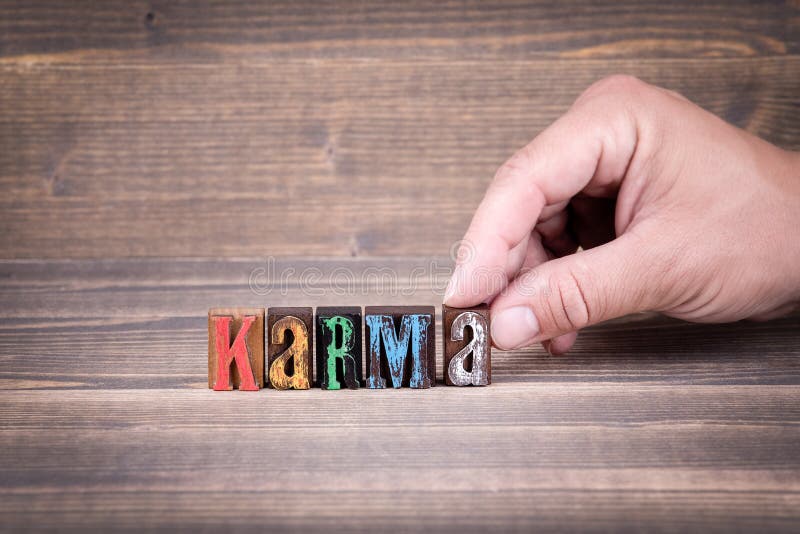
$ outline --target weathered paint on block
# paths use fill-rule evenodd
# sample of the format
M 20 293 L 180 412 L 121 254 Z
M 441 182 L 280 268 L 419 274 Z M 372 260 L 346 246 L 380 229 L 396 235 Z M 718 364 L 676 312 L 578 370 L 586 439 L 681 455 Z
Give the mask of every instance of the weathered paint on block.
M 443 306 L 443 315 L 442 319 L 444 343 L 444 375 L 446 384 L 457 386 L 473 385 L 478 386 L 491 384 L 491 364 L 490 319 L 488 306 L 484 305 L 468 309 L 460 309 Z
M 322 307 L 317 309 L 316 317 L 317 337 L 317 380 L 322 389 L 339 390 L 343 381 L 349 389 L 359 389 L 362 378 L 361 307 Z
M 313 346 L 313 312 L 312 308 L 278 307 L 268 309 L 267 318 L 269 384 L 276 389 L 309 389 L 313 379 L 311 351 Z M 288 374 L 287 369 L 291 370 Z
M 393 388 L 398 388 L 405 385 L 414 388 L 428 388 L 435 385 L 436 368 L 435 363 L 435 308 L 431 307 L 397 306 L 399 307 L 367 307 L 365 311 L 365 323 L 367 342 L 367 350 L 368 388 L 381 389 L 387 386 L 386 376 L 390 377 Z
M 244 391 L 258 391 L 264 384 L 264 308 L 251 309 L 232 308 L 230 309 L 213 309 L 208 312 L 208 324 L 209 346 L 208 352 L 209 387 L 218 391 L 237 389 Z

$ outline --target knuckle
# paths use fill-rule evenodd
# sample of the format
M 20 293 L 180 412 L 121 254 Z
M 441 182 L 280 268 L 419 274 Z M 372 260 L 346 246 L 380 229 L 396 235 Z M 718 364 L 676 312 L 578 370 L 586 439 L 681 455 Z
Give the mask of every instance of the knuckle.
M 634 76 L 625 74 L 616 74 L 604 78 L 593 84 L 598 88 L 596 89 L 614 93 L 621 93 L 636 91 L 641 89 L 646 86 L 645 82 Z
M 633 76 L 624 74 L 616 74 L 601 79 L 593 83 L 578 99 L 583 100 L 589 98 L 606 96 L 613 97 L 623 96 L 629 98 L 640 93 L 650 87 L 645 82 Z
M 516 153 L 497 169 L 494 178 L 494 185 L 502 187 L 514 182 L 516 178 L 526 173 L 528 168 L 530 159 L 528 155 L 527 146 Z
M 508 183 L 511 179 L 522 171 L 521 163 L 516 156 L 510 159 L 500 166 L 496 172 L 494 178 L 494 185 L 501 186 Z
M 682 94 L 674 90 L 669 89 L 665 89 L 666 93 L 674 98 L 683 102 L 690 102 L 690 100 Z
M 589 326 L 595 314 L 587 297 L 591 286 L 590 277 L 585 273 L 577 273 L 572 269 L 556 277 L 554 282 L 555 290 L 549 300 L 550 313 L 553 318 L 555 326 L 561 331 L 573 331 Z
M 511 192 L 518 196 L 521 201 L 540 201 L 543 193 L 532 178 L 535 173 L 537 162 L 543 161 L 540 152 L 533 142 L 518 151 L 501 166 L 495 174 L 491 187 L 498 192 Z

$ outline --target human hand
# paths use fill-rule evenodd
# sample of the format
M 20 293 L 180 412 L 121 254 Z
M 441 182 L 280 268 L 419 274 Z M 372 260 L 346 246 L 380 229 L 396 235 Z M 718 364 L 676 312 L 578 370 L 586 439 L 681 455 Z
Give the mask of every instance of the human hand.
M 677 94 L 626 76 L 613 76 L 591 86 L 566 113 L 510 159 L 498 171 L 475 214 L 461 246 L 460 257 L 444 298 L 445 304 L 463 308 L 491 300 L 493 341 L 501 350 L 541 343 L 555 355 L 570 349 L 580 328 L 630 313 L 649 310 L 696 322 L 728 322 L 746 318 L 765 319 L 787 313 L 800 299 L 800 155 L 782 150 L 729 124 Z

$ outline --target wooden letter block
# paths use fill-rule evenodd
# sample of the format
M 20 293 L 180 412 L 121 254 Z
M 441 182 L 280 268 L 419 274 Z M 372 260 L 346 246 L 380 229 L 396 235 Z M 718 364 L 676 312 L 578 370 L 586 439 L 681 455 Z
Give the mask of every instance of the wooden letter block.
M 431 306 L 390 306 L 386 307 L 370 306 L 365 309 L 365 322 L 367 345 L 367 356 L 368 388 L 381 389 L 386 387 L 386 377 L 390 377 L 393 387 L 429 388 L 435 385 L 436 369 L 435 338 L 435 308 Z
M 311 355 L 313 344 L 313 310 L 309 307 L 270 307 L 267 314 L 268 369 L 269 383 L 273 388 L 281 390 L 290 389 L 309 389 L 310 385 L 313 380 L 313 367 Z
M 362 316 L 361 307 L 318 307 L 316 313 L 317 345 L 316 349 L 317 367 L 317 379 L 322 389 L 337 390 L 341 388 L 341 381 L 350 389 L 358 389 L 362 380 L 362 332 L 361 328 Z
M 467 309 L 452 308 L 443 305 L 444 376 L 446 384 L 458 386 L 473 385 L 479 386 L 491 384 L 491 353 L 489 308 L 485 305 Z
M 208 334 L 209 338 L 208 361 L 208 374 L 209 388 L 219 391 L 235 389 L 246 391 L 256 391 L 264 386 L 264 322 L 265 312 L 264 308 L 210 309 L 208 316 Z

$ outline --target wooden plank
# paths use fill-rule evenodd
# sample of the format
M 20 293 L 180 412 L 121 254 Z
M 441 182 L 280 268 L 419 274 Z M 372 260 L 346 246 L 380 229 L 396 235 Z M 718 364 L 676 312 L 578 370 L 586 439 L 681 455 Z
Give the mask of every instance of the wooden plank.
M 256 260 L 193 260 L 15 261 L 0 262 L 0 389 L 15 389 L 204 387 L 206 376 L 206 311 L 209 303 L 238 306 L 427 304 L 437 306 L 437 316 L 450 265 L 446 258 L 307 259 L 289 258 L 271 264 Z M 800 382 L 799 333 L 800 313 L 781 320 L 762 323 L 745 322 L 727 325 L 697 325 L 669 319 L 636 316 L 583 331 L 569 357 L 552 357 L 540 349 L 492 353 L 493 380 L 526 383 L 607 383 L 622 387 L 632 384 L 795 384 Z M 347 271 L 358 284 L 345 291 L 346 285 L 332 286 L 331 279 Z M 299 284 L 301 272 L 320 273 L 317 284 Z M 276 285 L 270 288 L 258 275 L 251 289 L 251 274 L 262 269 Z M 278 281 L 292 267 L 296 274 L 282 290 Z M 385 276 L 379 285 L 371 275 L 380 268 Z M 423 277 L 413 276 L 416 268 L 427 272 Z M 437 354 L 442 354 L 441 339 L 437 340 Z M 142 358 L 142 347 L 147 347 L 147 358 Z
M 7 193 L 0 201 L 0 249 L 4 258 L 57 258 L 155 256 L 251 257 L 266 252 L 276 255 L 442 255 L 461 237 L 493 173 L 506 158 L 567 109 L 574 98 L 595 79 L 616 72 L 628 72 L 682 92 L 728 120 L 787 148 L 800 148 L 800 110 L 795 101 L 800 89 L 800 56 L 749 59 L 497 61 L 252 60 L 241 63 L 173 64 L 38 65 L 4 64 L 0 68 L 0 186 Z M 260 213 L 246 225 L 233 214 Z
M 554 2 L 514 0 L 500 3 L 474 0 L 429 3 L 423 0 L 404 2 L 359 1 L 325 2 L 309 0 L 254 3 L 243 0 L 221 3 L 208 0 L 188 3 L 113 0 L 99 3 L 86 0 L 64 3 L 39 0 L 0 4 L 0 55 L 7 56 L 55 55 L 106 56 L 117 50 L 144 50 L 153 55 L 181 60 L 247 54 L 271 57 L 322 57 L 343 56 L 382 57 L 528 57 L 532 55 L 622 57 L 729 57 L 778 55 L 800 51 L 800 9 L 795 2 L 695 2 L 685 0 L 671 2 L 625 0 L 606 4 L 585 0 Z
M 603 383 L 623 388 L 631 385 L 667 383 L 679 385 L 726 384 L 731 385 L 754 384 L 771 385 L 794 384 L 800 381 L 800 359 L 797 352 L 800 315 L 774 322 L 717 326 L 688 325 L 677 322 L 648 321 L 634 328 L 629 325 L 597 327 L 583 332 L 574 350 L 566 358 L 553 358 L 539 348 L 507 352 L 493 351 L 493 381 L 534 384 L 551 383 Z M 84 319 L 65 320 L 54 322 L 32 318 L 23 318 L 0 327 L 0 352 L 3 364 L 0 374 L 0 389 L 121 389 L 132 388 L 203 387 L 205 376 L 203 321 L 200 316 L 153 320 L 117 318 L 112 324 Z M 147 360 L 141 358 L 141 349 L 149 348 Z
M 564 451 L 562 444 L 554 445 L 566 459 L 577 446 L 593 450 L 593 459 L 573 456 L 575 464 L 596 464 L 602 460 L 624 465 L 660 463 L 656 453 L 665 455 L 660 461 L 678 465 L 703 464 L 708 456 L 721 455 L 727 462 L 762 464 L 767 467 L 793 466 L 800 461 L 788 439 L 800 432 L 799 385 L 703 385 L 643 384 L 569 383 L 556 382 L 533 384 L 497 380 L 488 388 L 460 388 L 438 387 L 419 392 L 408 388 L 377 390 L 363 388 L 332 393 L 318 388 L 288 392 L 267 389 L 247 395 L 227 395 L 201 388 L 63 390 L 56 395 L 50 391 L 0 391 L 0 410 L 4 431 L 48 430 L 73 432 L 85 428 L 112 431 L 126 428 L 132 431 L 157 425 L 165 430 L 192 429 L 211 432 L 219 429 L 222 420 L 245 434 L 245 426 L 253 432 L 252 439 L 270 428 L 315 428 L 335 433 L 336 429 L 383 428 L 388 433 L 404 428 L 411 440 L 414 430 L 473 427 L 477 433 L 483 428 L 523 429 L 532 433 L 536 427 L 594 427 L 626 429 L 633 440 L 637 430 L 659 434 L 675 427 L 694 435 L 716 427 L 728 427 L 732 436 L 739 426 L 787 437 L 787 442 L 772 450 L 773 441 L 748 441 L 749 455 L 737 455 L 733 448 L 710 450 L 705 447 L 667 451 L 668 444 L 652 445 L 654 449 L 635 456 L 607 449 L 587 436 Z M 515 438 L 496 436 L 512 446 L 529 451 L 521 457 L 492 456 L 481 461 L 495 463 L 536 460 L 537 448 Z M 343 450 L 325 449 L 337 458 L 347 455 L 351 464 L 363 463 L 363 459 Z M 281 440 L 265 442 L 264 447 L 282 448 Z M 456 455 L 449 462 L 456 462 L 459 452 L 443 450 L 439 453 Z M 210 447 L 205 441 L 198 441 L 195 447 Z M 326 462 L 323 457 L 307 462 Z M 297 416 L 288 418 L 287 411 Z M 391 462 L 399 465 L 399 457 Z
M 324 391 L 262 391 L 248 395 L 223 395 L 206 389 L 206 312 L 208 303 L 255 306 L 307 302 L 435 303 L 437 279 L 447 274 L 429 266 L 421 278 L 413 272 L 431 258 L 285 258 L 270 265 L 258 260 L 192 260 L 0 261 L 0 523 L 6 529 L 80 530 L 205 528 L 346 529 L 358 532 L 389 524 L 407 531 L 507 529 L 700 530 L 753 528 L 792 531 L 800 520 L 800 402 L 800 314 L 774 322 L 727 325 L 690 325 L 672 320 L 634 317 L 587 330 L 570 356 L 552 357 L 541 351 L 494 352 L 492 387 Z M 310 288 L 289 275 L 286 287 L 272 286 L 288 268 L 318 270 L 318 284 Z M 346 272 L 352 273 L 350 292 L 325 286 Z M 252 274 L 264 268 L 264 279 L 253 285 Z M 381 282 L 368 275 L 383 266 Z
M 699 531 L 706 532 L 749 531 L 795 532 L 800 502 L 796 495 L 754 491 L 697 491 L 693 490 L 638 492 L 611 489 L 606 491 L 516 491 L 446 492 L 424 501 L 407 492 L 374 492 L 342 491 L 335 494 L 327 493 L 244 492 L 239 490 L 182 492 L 150 491 L 145 493 L 90 491 L 75 493 L 20 492 L 9 495 L 0 502 L 0 515 L 10 530 L 28 530 L 35 518 L 44 530 L 154 530 L 231 529 L 257 531 L 267 525 L 276 530 L 327 530 L 370 533 L 378 523 L 410 532 L 484 532 L 488 529 L 555 532 L 572 531 Z M 319 513 L 310 514 L 302 498 L 313 498 Z
M 547 2 L 466 0 L 438 2 L 211 2 L 11 0 L 0 4 L 0 290 L 0 530 L 335 529 L 369 532 L 390 526 L 404 531 L 569 530 L 797 530 L 800 523 L 800 313 L 768 324 L 695 325 L 649 316 L 629 317 L 585 330 L 567 357 L 551 357 L 539 349 L 493 353 L 493 387 L 324 392 L 319 390 L 222 395 L 206 390 L 206 311 L 209 306 L 439 305 L 452 262 L 443 256 L 461 235 L 496 166 L 564 111 L 585 86 L 608 73 L 627 72 L 681 92 L 731 122 L 787 148 L 800 149 L 800 3 L 791 2 Z M 255 224 L 242 228 L 240 213 L 259 213 Z M 133 255 L 167 259 L 113 259 Z
M 157 390 L 38 392 L 0 392 L 1 455 L 0 516 L 5 526 L 32 520 L 36 526 L 127 525 L 135 512 L 141 525 L 154 526 L 230 523 L 254 527 L 269 517 L 272 525 L 324 526 L 343 521 L 360 531 L 382 518 L 416 530 L 464 520 L 476 525 L 526 526 L 553 519 L 554 512 L 581 511 L 562 518 L 561 527 L 606 523 L 609 528 L 633 522 L 654 527 L 718 525 L 741 518 L 748 524 L 788 525 L 797 520 L 800 488 L 798 387 L 718 386 L 675 387 L 670 385 L 619 388 L 554 384 L 542 386 L 496 383 L 490 388 L 435 388 L 425 391 L 363 389 L 332 394 L 319 390 L 285 393 L 266 390 L 250 396 L 220 396 L 205 390 Z M 303 499 L 275 499 L 275 495 L 312 497 L 318 513 L 308 514 Z M 241 488 L 242 465 L 246 465 L 247 489 Z M 296 451 L 287 465 L 287 451 Z

